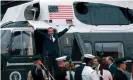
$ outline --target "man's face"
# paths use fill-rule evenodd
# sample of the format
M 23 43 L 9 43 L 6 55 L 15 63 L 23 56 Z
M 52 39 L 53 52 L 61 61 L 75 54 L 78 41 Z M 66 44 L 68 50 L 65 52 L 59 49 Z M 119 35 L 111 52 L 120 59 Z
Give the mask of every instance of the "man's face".
M 54 32 L 54 29 L 53 28 L 49 28 L 48 30 L 48 34 L 52 36 L 53 36 Z
M 105 60 L 108 65 L 110 64 L 110 62 L 107 56 Z
M 36 60 L 36 62 L 39 66 L 40 65 L 42 64 L 41 60 Z
M 121 65 L 124 71 L 125 69 L 126 71 L 126 63 L 122 63 L 122 65 Z
M 95 59 L 94 58 L 93 63 L 96 67 L 97 65 L 98 67 L 99 63 L 97 59 Z
M 60 66 L 64 67 L 65 66 L 65 62 L 63 61 L 59 61 L 58 64 L 58 66 Z

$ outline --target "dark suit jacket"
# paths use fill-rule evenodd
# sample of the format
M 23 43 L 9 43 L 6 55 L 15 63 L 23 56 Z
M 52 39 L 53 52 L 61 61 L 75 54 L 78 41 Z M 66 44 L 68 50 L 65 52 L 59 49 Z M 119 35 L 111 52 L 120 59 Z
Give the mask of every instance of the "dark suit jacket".
M 47 78 L 45 77 L 44 79 L 43 71 L 42 70 L 46 71 L 41 67 L 39 67 L 35 65 L 34 64 L 31 70 L 31 74 L 33 78 L 33 80 L 45 80 Z
M 75 69 L 75 77 L 74 75 L 75 80 L 82 80 L 82 72 L 85 65 L 86 64 L 81 64 L 80 66 Z
M 116 70 L 116 72 L 113 78 L 113 80 L 128 80 L 127 76 L 120 70 Z
M 43 39 L 44 37 L 43 46 L 43 53 L 45 56 L 49 55 L 50 56 L 54 56 L 58 57 L 59 56 L 58 52 L 59 52 L 58 42 L 58 38 L 65 34 L 68 30 L 67 28 L 62 31 L 58 33 L 56 33 L 52 36 L 56 39 L 55 40 L 53 43 L 50 39 L 50 35 L 48 33 L 44 33 L 40 31 L 37 31 L 44 36 Z
M 66 72 L 66 68 L 60 67 L 59 66 L 58 71 L 55 75 L 55 80 L 65 80 L 66 75 L 67 76 Z
M 115 73 L 117 69 L 118 68 L 114 65 L 116 64 L 112 64 L 109 69 L 109 70 L 111 73 L 113 77 Z

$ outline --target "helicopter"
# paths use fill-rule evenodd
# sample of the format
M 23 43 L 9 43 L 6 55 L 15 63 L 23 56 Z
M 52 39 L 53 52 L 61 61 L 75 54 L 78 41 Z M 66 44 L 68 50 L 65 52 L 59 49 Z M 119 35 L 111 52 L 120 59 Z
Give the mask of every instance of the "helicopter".
M 26 3 L 8 8 L 2 20 L 1 29 L 0 28 L 1 34 L 1 57 L 2 65 L 1 69 L 2 73 L 2 80 L 14 80 L 12 79 L 16 78 L 19 80 L 26 80 L 27 78 L 27 74 L 31 67 L 32 67 L 33 63 L 32 59 L 36 52 L 41 53 L 42 53 L 43 50 L 42 45 L 43 40 L 42 37 L 37 31 L 42 31 L 45 33 L 47 32 L 47 28 L 52 27 L 55 29 L 55 32 L 58 32 L 65 28 L 70 24 L 76 25 L 72 27 L 65 35 L 60 38 L 59 39 L 59 55 L 61 56 L 65 55 L 71 57 L 72 63 L 77 64 L 81 63 L 80 57 L 87 53 L 102 57 L 111 56 L 114 58 L 117 58 L 133 56 L 133 5 L 131 5 L 133 2 L 122 2 L 120 1 L 116 2 L 104 1 L 100 1 L 96 2 L 95 0 L 85 1 L 75 0 L 63 2 L 58 1 L 52 2 L 54 1 L 47 2 L 43 0 L 37 1 L 39 0 L 37 0 Z M 131 70 L 130 66 L 129 68 L 128 67 L 129 71 Z M 29 24 L 33 26 L 29 26 L 29 25 Z M 127 4 L 129 5 L 124 5 Z

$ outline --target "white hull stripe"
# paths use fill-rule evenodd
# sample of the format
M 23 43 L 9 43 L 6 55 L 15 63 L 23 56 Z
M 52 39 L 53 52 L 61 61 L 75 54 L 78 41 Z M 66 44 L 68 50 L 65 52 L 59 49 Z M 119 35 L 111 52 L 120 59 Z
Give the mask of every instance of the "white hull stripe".
M 20 66 L 25 65 L 33 65 L 33 63 L 8 63 L 7 61 L 7 66 L 19 66 L 22 65 Z

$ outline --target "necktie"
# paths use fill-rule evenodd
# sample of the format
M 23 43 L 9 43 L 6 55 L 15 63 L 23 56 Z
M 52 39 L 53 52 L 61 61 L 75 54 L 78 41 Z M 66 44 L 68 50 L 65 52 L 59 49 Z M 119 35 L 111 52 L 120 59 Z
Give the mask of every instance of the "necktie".
M 73 80 L 73 77 L 71 71 L 70 72 L 70 80 Z
M 53 38 L 54 37 L 50 36 L 51 41 L 53 42 Z

